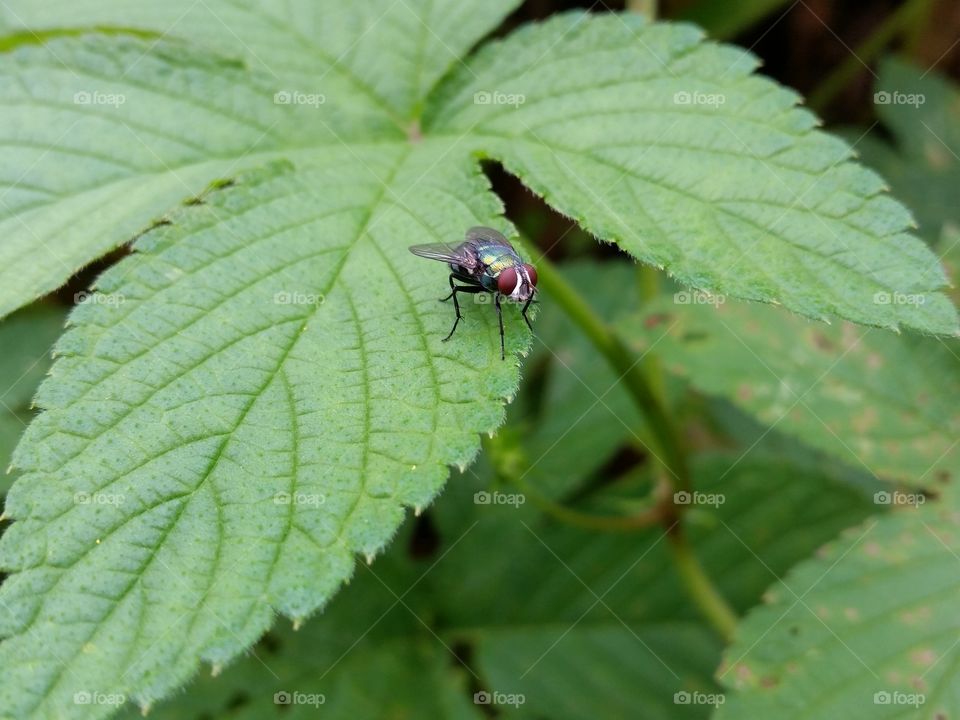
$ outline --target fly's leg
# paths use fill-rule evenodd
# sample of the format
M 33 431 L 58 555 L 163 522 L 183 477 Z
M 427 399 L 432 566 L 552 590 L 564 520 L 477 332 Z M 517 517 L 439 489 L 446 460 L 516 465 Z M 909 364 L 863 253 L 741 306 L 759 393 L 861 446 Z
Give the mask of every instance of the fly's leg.
M 495 305 L 498 316 L 501 345 L 501 359 L 505 361 L 504 334 L 504 330 L 501 305 L 500 298 L 501 300 L 501 295 L 498 291 L 495 295 Z
M 532 302 L 537 302 L 533 300 L 532 294 L 527 300 L 524 305 L 521 312 L 522 315 L 532 333 L 533 332 L 533 328 L 531 323 L 527 315 L 528 308 Z
M 441 301 L 445 301 L 452 298 L 454 302 L 456 317 L 454 324 L 449 334 L 442 340 L 445 342 L 451 338 L 455 331 L 459 322 L 463 317 L 461 313 L 457 295 L 458 292 L 474 293 L 484 292 L 486 290 L 482 287 L 462 286 L 458 286 L 454 284 L 454 274 L 449 275 L 449 282 L 451 289 L 451 294 L 445 298 L 442 298 Z

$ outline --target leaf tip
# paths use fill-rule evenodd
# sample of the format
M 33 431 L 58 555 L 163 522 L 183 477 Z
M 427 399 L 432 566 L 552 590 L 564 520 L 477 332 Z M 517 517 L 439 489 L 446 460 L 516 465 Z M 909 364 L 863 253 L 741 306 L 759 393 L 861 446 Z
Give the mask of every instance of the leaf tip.
M 152 703 L 148 701 L 140 704 L 140 711 L 142 716 L 145 717 L 151 712 L 152 708 Z
M 303 625 L 303 617 L 297 617 L 293 619 L 292 628 L 294 631 L 298 631 Z
M 376 556 L 372 553 L 366 553 L 365 555 L 365 559 L 368 565 L 372 565 L 373 562 Z
M 414 513 L 415 517 L 419 517 L 421 515 L 422 511 L 422 507 L 418 505 L 414 507 Z
M 221 663 L 215 663 L 211 665 L 211 674 L 210 672 L 211 677 L 218 677 L 222 671 L 223 667 Z

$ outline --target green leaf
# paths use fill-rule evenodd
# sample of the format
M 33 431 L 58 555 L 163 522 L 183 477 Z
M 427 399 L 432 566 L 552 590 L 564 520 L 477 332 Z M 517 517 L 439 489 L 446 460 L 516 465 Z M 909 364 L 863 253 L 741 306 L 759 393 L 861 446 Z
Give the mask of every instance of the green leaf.
M 700 41 L 701 33 L 687 26 L 647 25 L 641 17 L 565 15 L 487 45 L 475 57 L 456 61 L 497 17 L 495 9 L 474 10 L 434 29 L 426 0 L 378 23 L 375 9 L 349 11 L 328 32 L 349 26 L 341 42 L 351 62 L 330 66 L 324 30 L 314 58 L 302 48 L 301 25 L 321 24 L 330 10 L 285 17 L 233 9 L 234 37 L 224 42 L 224 21 L 212 8 L 179 23 L 173 16 L 181 3 L 139 19 L 118 9 L 114 24 L 176 35 L 241 56 L 250 68 L 163 41 L 61 38 L 42 47 L 22 46 L 11 55 L 2 89 L 11 111 L 8 140 L 18 150 L 9 172 L 4 231 L 14 237 L 0 263 L 11 275 L 0 313 L 58 285 L 79 265 L 131 236 L 169 208 L 175 196 L 199 192 L 208 180 L 281 152 L 288 156 L 359 139 L 396 142 L 420 136 L 418 109 L 425 107 L 424 134 L 447 135 L 458 154 L 472 151 L 500 159 L 560 210 L 582 220 L 587 230 L 674 274 L 683 283 L 741 297 L 779 303 L 811 317 L 836 315 L 868 324 L 945 333 L 957 332 L 956 312 L 941 292 L 944 274 L 921 243 L 905 233 L 911 219 L 904 208 L 884 194 L 881 179 L 848 161 L 848 146 L 814 129 L 815 117 L 795 107 L 796 95 L 750 73 L 757 63 L 747 52 Z M 928 301 L 919 314 L 870 303 L 876 291 L 922 293 Z M 54 260 L 31 272 L 22 255 L 40 243 Z M 57 2 L 40 11 L 10 12 L 10 17 L 36 17 L 41 28 L 55 22 Z M 70 13 L 81 27 L 107 24 L 107 10 Z M 76 170 L 72 183 L 60 178 L 65 153 Z M 430 81 L 455 68 L 438 91 L 427 96 Z M 245 41 L 265 25 L 263 46 Z M 271 102 L 276 92 L 288 93 L 289 104 Z M 397 57 L 381 54 L 382 47 L 401 47 Z M 409 48 L 415 36 L 426 47 Z
M 942 270 L 923 243 L 907 233 L 912 221 L 904 207 L 884 194 L 881 178 L 850 161 L 853 152 L 844 142 L 816 130 L 817 118 L 796 106 L 797 95 L 751 73 L 758 63 L 748 52 L 703 41 L 694 27 L 646 23 L 640 16 L 563 16 L 519 30 L 504 41 L 488 44 L 445 82 L 424 123 L 428 132 L 470 133 L 479 152 L 498 160 L 551 205 L 605 240 L 614 242 L 643 261 L 665 268 L 683 284 L 726 295 L 777 303 L 813 319 L 833 315 L 869 325 L 913 328 L 936 333 L 959 333 L 955 308 L 940 291 L 946 284 Z M 876 292 L 918 294 L 926 299 L 922 309 L 873 303 Z
M 960 451 L 955 441 L 960 433 L 960 419 L 955 402 L 960 392 L 959 360 L 953 349 L 940 339 L 893 335 L 844 323 L 833 326 L 812 324 L 774 308 L 731 302 L 690 293 L 677 293 L 673 304 L 666 297 L 642 315 L 628 319 L 620 326 L 638 350 L 648 348 L 654 342 L 667 367 L 704 392 L 725 397 L 763 423 L 794 436 L 880 478 L 927 486 L 955 475 L 960 468 Z M 890 302 L 906 301 L 906 295 L 886 298 Z
M 459 718 L 455 696 L 468 701 L 475 690 L 525 696 L 518 713 L 506 704 L 497 708 L 508 716 L 566 718 L 632 716 L 631 708 L 644 707 L 644 718 L 706 717 L 709 706 L 674 704 L 675 692 L 717 693 L 710 676 L 719 659 L 719 641 L 696 621 L 695 612 L 681 599 L 660 531 L 623 536 L 598 536 L 552 524 L 532 508 L 473 504 L 471 495 L 486 485 L 472 471 L 457 480 L 429 514 L 437 521 L 432 534 L 440 539 L 429 557 L 410 560 L 411 537 L 405 531 L 384 558 L 365 570 L 332 602 L 325 615 L 296 632 L 280 627 L 248 657 L 216 678 L 202 678 L 183 696 L 150 712 L 160 718 L 311 716 L 313 707 L 273 707 L 273 693 L 282 690 L 325 694 L 324 717 L 388 717 Z M 714 457 L 697 464 L 697 480 L 712 491 L 721 486 L 730 494 L 716 514 L 727 524 L 699 537 L 697 545 L 740 605 L 753 605 L 770 579 L 848 525 L 863 518 L 869 505 L 862 496 L 810 467 L 762 457 L 731 469 L 732 458 Z M 489 553 L 491 543 L 512 548 L 512 553 Z M 784 518 L 792 515 L 794 532 L 784 533 Z M 446 705 L 427 706 L 431 698 L 446 699 Z M 454 649 L 466 667 L 449 656 Z M 803 481 L 787 482 L 793 473 Z
M 357 718 L 417 718 L 447 720 L 484 717 L 472 700 L 470 671 L 455 661 L 446 647 L 416 618 L 430 619 L 429 609 L 417 601 L 427 572 L 436 559 L 413 561 L 408 556 L 409 531 L 371 569 L 359 570 L 357 576 L 321 617 L 296 631 L 286 623 L 272 630 L 254 650 L 220 675 L 205 674 L 192 684 L 189 691 L 151 710 L 149 718 L 191 720 L 214 717 L 235 720 L 261 720 L 265 718 L 324 718 L 350 720 Z M 130 706 L 122 717 L 141 718 L 139 710 Z
M 617 375 L 587 338 L 579 333 L 571 320 L 558 312 L 550 312 L 538 319 L 531 361 L 544 361 L 546 375 L 540 387 L 525 383 L 513 408 L 522 405 L 525 394 L 535 396 L 538 411 L 522 441 L 529 469 L 525 481 L 549 495 L 566 493 L 599 468 L 624 444 L 640 445 L 637 436 L 643 421 L 630 396 L 618 390 Z M 634 306 L 637 301 L 634 281 L 636 269 L 626 263 L 576 262 L 562 265 L 563 273 L 575 287 L 591 288 L 589 300 L 597 313 L 606 318 L 612 318 Z
M 955 640 L 960 629 L 956 609 L 960 588 L 958 525 L 956 487 L 950 484 L 939 502 L 928 501 L 918 509 L 907 504 L 885 518 L 868 520 L 819 552 L 817 558 L 806 561 L 768 591 L 765 605 L 751 612 L 742 624 L 735 643 L 727 651 L 718 676 L 730 690 L 727 701 L 716 716 L 719 720 L 748 717 L 805 718 L 927 718 L 954 717 L 960 709 L 958 673 L 960 648 Z
M 38 401 L 43 409 L 14 456 L 22 472 L 4 509 L 15 521 L 0 541 L 0 568 L 13 572 L 0 590 L 0 663 L 0 705 L 16 716 L 100 717 L 111 709 L 74 704 L 74 692 L 120 692 L 143 705 L 170 694 L 205 662 L 225 665 L 270 627 L 274 611 L 298 619 L 320 608 L 350 574 L 356 553 L 375 554 L 387 543 L 407 508 L 426 505 L 444 483 L 449 464 L 467 464 L 478 449 L 477 432 L 495 430 L 518 381 L 515 363 L 500 361 L 494 313 L 471 305 L 454 341 L 443 345 L 452 312 L 436 301 L 445 288 L 446 268 L 416 259 L 405 251 L 411 242 L 456 241 L 471 224 L 489 224 L 511 233 L 480 169 L 477 157 L 497 157 L 594 231 L 689 281 L 784 304 L 816 316 L 833 312 L 865 322 L 947 332 L 956 328 L 955 312 L 938 292 L 944 279 L 929 250 L 902 233 L 907 217 L 874 176 L 845 161 L 846 148 L 811 129 L 813 117 L 793 108 L 794 96 L 748 73 L 754 63 L 738 51 L 704 43 L 690 27 L 642 24 L 637 18 L 564 16 L 467 55 L 515 3 L 470 3 L 449 12 L 428 0 L 355 4 L 184 2 L 27 3 L 16 0 L 2 7 L 6 35 L 0 57 L 1 141 L 8 147 L 0 221 L 0 314 L 62 284 L 76 269 L 144 231 L 134 253 L 99 279 L 97 299 L 77 309 Z M 546 117 L 537 135 L 566 136 L 590 152 L 558 150 L 650 244 L 639 244 L 523 130 Z M 746 189 L 761 172 L 760 153 L 790 190 L 816 204 L 790 213 L 788 234 L 769 210 L 785 197 Z M 715 242 L 720 226 L 763 249 L 747 266 L 723 272 L 734 246 Z M 724 113 L 672 105 L 675 92 L 722 90 L 730 101 Z M 528 102 L 517 110 L 474 103 L 475 84 L 526 93 Z M 922 294 L 927 302 L 918 313 L 872 304 L 877 287 Z M 634 172 L 619 189 L 606 187 L 623 162 L 641 168 L 653 158 L 664 172 L 650 192 Z M 508 349 L 526 350 L 529 335 L 511 305 L 506 316 Z M 721 203 L 720 187 L 742 189 L 742 214 Z M 631 194 L 639 183 L 654 204 L 641 208 Z M 625 143 L 612 155 L 600 150 L 597 138 Z M 733 150 L 723 123 L 748 143 Z M 759 278 L 758 266 L 784 276 Z
M 11 476 L 6 472 L 15 445 L 24 431 L 32 415 L 32 401 L 37 388 L 49 368 L 51 350 L 64 325 L 64 312 L 50 306 L 37 306 L 18 313 L 0 322 L 0 346 L 5 349 L 0 355 L 0 473 L 0 495 L 8 489 Z
M 375 119 L 407 129 L 427 93 L 450 68 L 519 4 L 519 0 L 490 0 L 444 5 L 428 0 L 368 0 L 362 3 L 272 2 L 268 0 L 203 0 L 171 0 L 160 3 L 149 0 L 105 0 L 80 4 L 69 0 L 36 3 L 28 0 L 8 0 L 0 10 L 0 31 L 31 43 L 62 34 L 65 28 L 121 32 L 135 31 L 150 38 L 175 38 L 232 57 L 242 58 L 247 67 L 266 73 L 282 89 L 325 93 L 338 112 L 349 102 L 351 121 Z M 350 131 L 351 123 L 343 123 L 337 131 Z
M 882 139 L 877 131 L 871 133 L 857 143 L 857 150 L 863 161 L 877 170 L 889 181 L 894 192 L 905 201 L 917 217 L 920 232 L 932 245 L 940 241 L 947 225 L 960 229 L 960 211 L 955 193 L 960 181 L 960 88 L 935 71 L 925 71 L 910 64 L 891 58 L 881 62 L 874 97 L 874 106 L 879 119 L 891 136 L 892 142 Z M 859 137 L 862 133 L 851 131 L 846 135 Z
M 0 647 L 0 664 L 15 668 L 0 681 L 0 700 L 18 716 L 87 715 L 70 701 L 75 692 L 121 692 L 144 705 L 169 693 L 194 673 L 201 660 L 219 665 L 233 659 L 269 627 L 275 610 L 299 620 L 319 608 L 351 574 L 354 553 L 376 555 L 401 522 L 404 507 L 426 506 L 447 477 L 447 464 L 467 465 L 478 448 L 477 434 L 494 430 L 503 418 L 502 398 L 516 389 L 517 367 L 501 360 L 495 318 L 488 308 L 466 308 L 472 341 L 440 342 L 451 321 L 451 307 L 436 301 L 445 271 L 438 263 L 432 275 L 394 239 L 418 236 L 438 241 L 476 223 L 496 224 L 499 207 L 474 164 L 435 166 L 445 147 L 426 142 L 411 150 L 332 151 L 321 166 L 293 173 L 275 166 L 172 216 L 171 224 L 138 240 L 136 253 L 100 277 L 97 296 L 71 314 L 71 329 L 57 345 L 58 360 L 37 399 L 45 410 L 30 427 L 14 458 L 23 475 L 8 495 L 7 514 L 18 520 L 0 540 L 1 566 L 17 572 L 0 589 L 2 632 L 10 638 Z M 517 312 L 507 313 L 509 349 L 523 348 L 527 334 Z M 389 202 L 420 178 L 417 195 L 400 204 Z
M 10 3 L 1 9 L 9 32 L 20 32 L 32 43 L 41 38 L 22 28 L 63 28 L 65 17 L 78 28 L 118 26 L 156 34 L 152 39 L 96 36 L 55 38 L 38 47 L 31 44 L 0 57 L 0 103 L 5 108 L 0 137 L 7 159 L 0 172 L 0 273 L 0 316 L 64 283 L 77 269 L 144 229 L 182 199 L 200 193 L 208 183 L 281 154 L 293 158 L 316 148 L 341 148 L 348 140 L 402 140 L 414 123 L 422 98 L 448 67 L 508 11 L 516 0 L 464 4 L 443 11 L 432 2 L 369 2 L 344 8 L 338 4 L 278 9 L 275 3 L 239 5 L 225 1 L 197 2 L 164 2 L 48 3 Z M 188 46 L 168 38 L 192 41 Z M 209 54 L 210 47 L 227 55 Z
M 747 29 L 764 18 L 788 5 L 788 0 L 742 0 L 736 3 L 718 3 L 711 0 L 699 0 L 680 10 L 679 15 L 682 20 L 693 22 L 705 28 L 711 36 L 719 38 L 730 38 Z M 794 5 L 787 9 L 793 9 Z

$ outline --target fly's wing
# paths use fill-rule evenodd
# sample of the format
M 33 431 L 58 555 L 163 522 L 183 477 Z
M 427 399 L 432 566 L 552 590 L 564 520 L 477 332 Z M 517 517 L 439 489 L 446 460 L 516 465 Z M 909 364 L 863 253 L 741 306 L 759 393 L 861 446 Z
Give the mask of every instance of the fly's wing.
M 476 262 L 475 256 L 470 251 L 466 243 L 455 244 L 445 243 L 430 243 L 410 246 L 408 250 L 415 255 L 429 259 L 450 263 L 468 268 L 473 268 Z
M 466 234 L 466 241 L 469 243 L 492 243 L 501 244 L 512 249 L 512 247 L 506 237 L 499 232 L 491 228 L 482 226 L 477 226 L 469 229 Z

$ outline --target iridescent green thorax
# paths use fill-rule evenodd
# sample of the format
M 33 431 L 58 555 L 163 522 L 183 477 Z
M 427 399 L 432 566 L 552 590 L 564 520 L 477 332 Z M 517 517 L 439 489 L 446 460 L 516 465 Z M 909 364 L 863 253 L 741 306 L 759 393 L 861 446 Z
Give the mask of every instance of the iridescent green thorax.
M 482 285 L 491 290 L 496 288 L 498 275 L 506 268 L 520 265 L 522 261 L 512 248 L 499 243 L 477 243 L 476 250 L 478 259 L 487 268 L 481 281 Z

